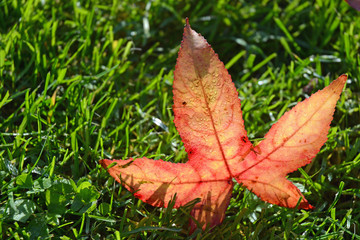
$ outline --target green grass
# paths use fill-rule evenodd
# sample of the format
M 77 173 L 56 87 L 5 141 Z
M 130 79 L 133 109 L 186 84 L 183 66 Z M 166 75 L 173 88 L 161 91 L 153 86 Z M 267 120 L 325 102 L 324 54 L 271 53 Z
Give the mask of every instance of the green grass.
M 186 238 L 209 239 L 360 239 L 360 179 L 360 13 L 351 8 L 343 1 L 320 0 L 312 1 L 209 1 L 119 1 L 40 1 L 2 0 L 0 6 L 0 239 L 181 239 Z M 325 86 L 342 73 L 349 73 L 347 85 L 338 103 L 329 134 L 329 139 L 312 163 L 291 174 L 289 178 L 299 186 L 310 203 L 317 208 L 312 211 L 287 209 L 265 203 L 237 184 L 224 223 L 210 231 L 197 230 L 189 237 L 187 228 L 189 213 L 194 202 L 177 210 L 152 207 L 140 201 L 117 183 L 99 166 L 98 161 L 103 158 L 123 159 L 142 156 L 182 163 L 188 158 L 173 122 L 172 101 L 173 72 L 185 22 L 185 17 L 189 17 L 193 28 L 204 36 L 227 66 L 241 98 L 244 121 L 250 139 L 257 143 L 281 115 L 301 100 Z

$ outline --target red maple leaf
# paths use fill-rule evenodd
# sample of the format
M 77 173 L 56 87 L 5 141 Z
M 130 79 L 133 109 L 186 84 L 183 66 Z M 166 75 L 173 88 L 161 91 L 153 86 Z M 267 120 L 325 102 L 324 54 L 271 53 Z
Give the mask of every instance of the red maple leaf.
M 232 179 L 245 186 L 263 200 L 281 206 L 292 208 L 313 209 L 296 186 L 286 179 L 286 175 L 311 162 L 327 139 L 327 135 L 335 107 L 347 79 L 347 75 L 342 75 L 328 86 L 297 105 L 283 116 L 273 125 L 261 143 L 254 147 L 248 139 L 243 120 L 237 91 L 225 67 L 206 40 L 191 28 L 187 20 L 174 74 L 173 92 L 174 103 L 173 108 L 175 116 L 174 122 L 184 144 L 189 160 L 185 163 L 174 163 L 144 158 L 124 160 L 100 160 L 101 164 L 116 180 L 122 184 L 138 198 L 153 206 L 166 207 L 176 194 L 174 209 L 177 208 L 197 198 L 201 200 L 194 207 L 191 214 L 195 220 L 190 220 L 191 231 L 195 230 L 197 221 L 203 228 L 216 226 L 223 221 L 230 199 L 234 183 Z M 107 169 L 114 161 L 116 165 Z

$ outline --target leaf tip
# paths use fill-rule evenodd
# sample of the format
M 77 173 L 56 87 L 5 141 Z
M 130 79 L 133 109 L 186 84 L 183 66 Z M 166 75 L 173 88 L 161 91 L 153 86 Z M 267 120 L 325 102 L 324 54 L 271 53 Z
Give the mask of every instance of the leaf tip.
M 108 171 L 111 168 L 116 165 L 117 165 L 117 161 L 106 159 L 101 159 L 99 162 L 102 167 L 106 170 Z
M 332 82 L 331 85 L 332 85 L 336 88 L 340 90 L 339 91 L 338 94 L 340 95 L 342 89 L 343 89 L 346 82 L 348 78 L 348 74 L 347 73 L 345 74 L 340 75 L 337 79 Z
M 346 81 L 348 77 L 348 74 L 346 73 L 341 75 L 337 78 L 340 79 L 343 81 Z
M 184 32 L 189 31 L 187 32 L 191 32 L 191 30 L 192 30 L 189 22 L 189 18 L 187 17 L 186 16 L 185 21 Z
M 185 18 L 186 22 L 184 29 L 183 40 L 182 45 L 183 47 L 184 40 L 187 39 L 190 49 L 195 49 L 197 50 L 205 48 L 209 46 L 210 46 L 202 35 L 198 33 L 192 29 L 189 22 L 189 18 Z
M 189 26 L 190 28 L 189 19 L 187 16 L 185 19 L 186 22 L 185 27 Z
M 102 167 L 106 169 L 106 166 L 105 159 L 101 159 L 99 162 Z
M 310 204 L 306 201 L 307 202 L 301 202 L 298 207 L 298 209 L 312 210 L 316 208 Z

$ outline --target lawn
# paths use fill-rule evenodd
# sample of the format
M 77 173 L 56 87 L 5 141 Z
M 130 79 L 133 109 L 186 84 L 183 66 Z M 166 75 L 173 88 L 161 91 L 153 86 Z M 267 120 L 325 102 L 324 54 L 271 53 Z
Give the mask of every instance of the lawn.
M 76 1 L 2 0 L 0 4 L 0 239 L 293 239 L 360 239 L 360 96 L 360 13 L 343 1 L 320 0 L 312 1 L 204 1 L 132 1 L 128 0 L 98 1 Z M 256 145 L 276 121 L 295 104 L 328 85 L 341 74 L 347 73 L 349 78 L 336 108 L 327 141 L 312 163 L 289 175 L 289 179 L 298 186 L 315 210 L 289 209 L 266 203 L 242 186 L 236 184 L 223 223 L 211 230 L 198 229 L 190 236 L 188 230 L 190 212 L 196 200 L 178 209 L 153 207 L 139 200 L 113 179 L 99 164 L 99 159 L 122 159 L 142 157 L 177 162 L 187 162 L 187 154 L 173 122 L 172 99 L 173 74 L 186 17 L 190 18 L 191 27 L 205 37 L 228 69 L 239 93 L 245 125 L 250 140 Z

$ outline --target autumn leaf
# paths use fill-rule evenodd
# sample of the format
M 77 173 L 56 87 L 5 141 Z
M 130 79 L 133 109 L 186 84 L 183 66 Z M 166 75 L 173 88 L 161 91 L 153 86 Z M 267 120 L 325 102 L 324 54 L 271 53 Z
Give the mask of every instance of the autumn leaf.
M 175 195 L 175 209 L 195 199 L 200 199 L 191 212 L 190 231 L 194 230 L 198 223 L 203 228 L 216 226 L 223 221 L 230 199 L 233 187 L 233 179 L 245 186 L 263 200 L 276 205 L 292 208 L 313 209 L 296 186 L 286 179 L 286 175 L 311 162 L 327 139 L 327 135 L 335 107 L 347 79 L 347 75 L 342 75 L 328 86 L 297 105 L 283 116 L 271 128 L 261 143 L 254 147 L 248 139 L 243 120 L 237 91 L 225 67 L 206 40 L 191 28 L 187 20 L 174 74 L 174 81 L 173 85 L 175 125 L 179 132 L 189 158 L 186 163 L 174 163 L 144 158 L 123 160 L 100 160 L 101 164 L 118 182 L 122 184 L 138 198 L 152 206 L 167 207 Z M 115 162 L 115 166 L 107 167 Z

